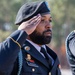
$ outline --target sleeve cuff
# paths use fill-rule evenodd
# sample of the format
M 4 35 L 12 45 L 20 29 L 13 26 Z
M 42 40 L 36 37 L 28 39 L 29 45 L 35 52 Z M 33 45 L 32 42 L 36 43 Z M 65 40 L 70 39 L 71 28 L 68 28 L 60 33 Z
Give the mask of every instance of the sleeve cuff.
M 9 38 L 14 42 L 20 47 L 22 47 L 22 46 L 24 43 L 27 37 L 27 33 L 25 31 L 21 30 L 16 30 L 15 32 L 11 34 Z

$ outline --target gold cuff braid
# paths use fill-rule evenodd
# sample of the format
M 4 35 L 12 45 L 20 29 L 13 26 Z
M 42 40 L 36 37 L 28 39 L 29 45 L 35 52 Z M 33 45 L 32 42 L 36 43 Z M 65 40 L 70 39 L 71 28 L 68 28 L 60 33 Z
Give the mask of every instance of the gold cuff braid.
M 11 37 L 8 37 L 14 42 L 21 48 L 21 45 Z

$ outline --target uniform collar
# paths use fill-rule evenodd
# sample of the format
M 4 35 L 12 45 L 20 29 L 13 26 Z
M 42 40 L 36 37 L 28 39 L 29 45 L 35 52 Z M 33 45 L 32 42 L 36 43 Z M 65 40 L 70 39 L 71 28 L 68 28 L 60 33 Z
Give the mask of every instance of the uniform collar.
M 41 48 L 42 47 L 45 48 L 46 51 L 46 47 L 47 46 L 43 45 L 41 47 L 33 42 L 31 40 L 25 39 L 31 44 L 40 52 Z
M 30 54 L 30 56 L 35 58 L 36 59 L 40 62 L 43 63 L 49 70 L 49 64 L 48 63 L 44 58 L 39 52 L 30 42 L 26 40 L 24 46 L 23 47 L 24 51 L 28 54 Z M 40 48 L 41 48 L 41 47 L 40 46 Z M 41 62 L 41 60 L 42 60 L 42 61 Z

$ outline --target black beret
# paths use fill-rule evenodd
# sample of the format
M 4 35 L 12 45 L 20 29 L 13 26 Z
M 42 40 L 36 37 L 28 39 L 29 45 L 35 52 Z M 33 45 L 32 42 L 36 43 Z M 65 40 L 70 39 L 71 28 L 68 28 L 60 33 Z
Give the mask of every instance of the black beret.
M 21 23 L 30 19 L 38 14 L 50 13 L 50 9 L 49 9 L 46 1 L 40 1 L 42 2 L 38 1 L 36 2 L 32 2 L 24 4 L 19 10 L 17 15 L 16 18 L 15 24 L 18 25 L 22 24 Z

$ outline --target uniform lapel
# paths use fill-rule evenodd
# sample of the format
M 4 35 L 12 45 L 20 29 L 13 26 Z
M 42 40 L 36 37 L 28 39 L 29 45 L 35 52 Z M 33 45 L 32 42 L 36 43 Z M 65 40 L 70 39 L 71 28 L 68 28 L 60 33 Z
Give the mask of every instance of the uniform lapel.
M 46 46 L 47 51 L 50 56 L 54 59 L 54 62 L 56 60 L 57 56 L 53 51 L 54 50 L 52 50 L 48 47 Z
M 42 55 L 36 50 L 36 48 L 27 41 L 26 41 L 24 45 L 24 50 L 28 53 L 33 57 L 43 64 L 48 68 L 49 68 L 49 65 Z M 26 50 L 27 45 L 30 49 L 31 50 Z
M 54 64 L 51 70 L 53 74 L 51 75 L 54 75 L 53 71 L 54 73 L 55 71 L 53 70 L 57 70 L 56 69 L 59 64 L 59 61 L 57 56 L 51 49 L 46 46 L 47 51 L 49 54 L 54 60 Z

